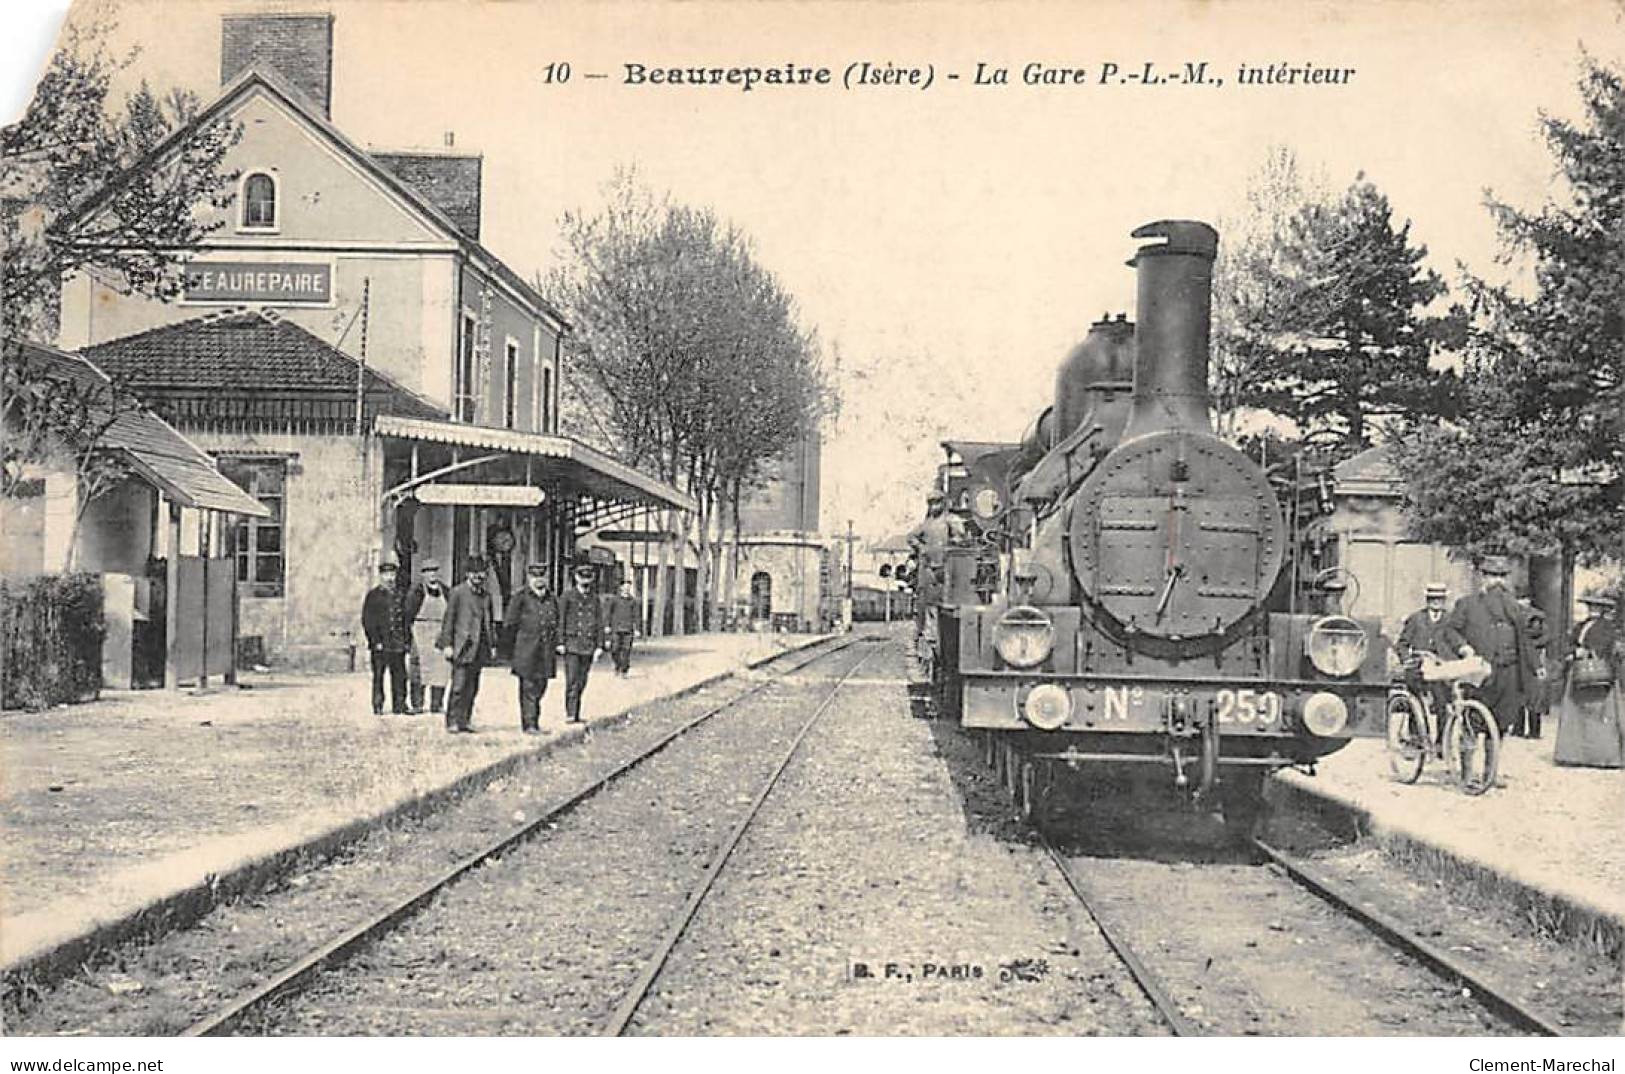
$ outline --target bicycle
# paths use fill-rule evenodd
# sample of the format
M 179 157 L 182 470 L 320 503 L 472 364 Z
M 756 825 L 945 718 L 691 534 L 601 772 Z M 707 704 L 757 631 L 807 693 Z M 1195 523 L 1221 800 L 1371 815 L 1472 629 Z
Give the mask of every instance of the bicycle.
M 1451 700 L 1447 702 L 1442 734 L 1429 694 L 1417 695 L 1401 682 L 1390 692 L 1387 709 L 1386 740 L 1391 773 L 1402 783 L 1416 783 L 1429 759 L 1445 764 L 1448 775 L 1463 793 L 1477 797 L 1496 785 L 1501 744 L 1499 728 L 1489 708 L 1479 701 L 1464 696 L 1464 686 L 1480 686 L 1492 673 L 1488 662 L 1477 656 L 1447 662 L 1430 653 L 1419 653 L 1418 662 L 1423 682 L 1449 682 Z

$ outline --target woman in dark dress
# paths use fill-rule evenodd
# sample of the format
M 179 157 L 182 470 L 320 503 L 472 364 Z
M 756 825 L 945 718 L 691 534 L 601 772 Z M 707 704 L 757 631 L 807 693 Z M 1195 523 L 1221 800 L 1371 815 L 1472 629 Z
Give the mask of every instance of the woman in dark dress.
M 1625 712 L 1621 704 L 1620 659 L 1617 628 L 1611 614 L 1616 603 L 1614 598 L 1596 591 L 1581 598 L 1590 616 L 1575 627 L 1572 635 L 1554 755 L 1556 764 L 1608 768 L 1625 768 Z

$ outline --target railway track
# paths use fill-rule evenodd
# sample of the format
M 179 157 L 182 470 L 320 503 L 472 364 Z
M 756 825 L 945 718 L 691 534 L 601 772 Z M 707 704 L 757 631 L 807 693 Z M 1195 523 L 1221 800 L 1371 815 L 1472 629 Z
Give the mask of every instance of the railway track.
M 1566 1031 L 1516 999 L 1508 988 L 1453 955 L 1447 950 L 1416 935 L 1400 921 L 1372 907 L 1366 905 L 1344 886 L 1314 867 L 1311 863 L 1255 838 L 1252 847 L 1298 883 L 1344 913 L 1358 920 L 1386 942 L 1426 965 L 1447 982 L 1467 990 L 1486 1008 L 1524 1031 L 1535 1035 L 1557 1037 L 1567 1035 Z
M 542 810 L 539 816 L 523 823 L 462 860 L 431 881 L 401 895 L 373 916 L 298 958 L 264 983 L 189 1026 L 182 1036 L 225 1036 L 263 1022 L 275 1008 L 293 1002 L 319 980 L 402 929 L 426 909 L 485 867 L 494 866 L 589 801 L 718 716 L 763 695 L 774 685 L 790 682 L 797 672 L 850 650 L 858 639 L 849 639 L 821 651 L 744 692 L 688 720 L 650 746 Z M 831 704 L 841 686 L 870 658 L 873 648 L 844 671 L 801 726 L 790 745 L 728 837 L 716 851 L 705 874 L 683 908 L 664 933 L 657 948 L 600 1032 L 619 1035 L 631 1020 L 733 850 L 808 733 Z M 497 1011 L 459 1010 L 458 1015 L 476 1021 Z
M 1567 1032 L 1519 999 L 1506 987 L 1446 949 L 1414 934 L 1404 923 L 1367 905 L 1349 889 L 1307 861 L 1256 838 L 1250 847 L 1258 863 L 1271 864 L 1297 885 L 1309 891 L 1342 916 L 1357 922 L 1385 945 L 1424 966 L 1453 994 L 1470 999 L 1516 1032 L 1542 1036 L 1565 1036 Z M 1033 825 L 1038 841 L 1073 895 L 1092 918 L 1111 950 L 1175 1036 L 1200 1035 L 1210 1031 L 1186 1015 L 1168 982 L 1150 966 L 1148 958 L 1135 947 L 1121 917 L 1110 910 L 1094 886 L 1040 826 Z M 1166 912 L 1175 885 L 1169 883 L 1147 888 L 1162 893 L 1158 913 Z M 1206 964 L 1211 967 L 1215 956 L 1209 955 Z M 1323 951 L 1317 957 L 1327 960 Z

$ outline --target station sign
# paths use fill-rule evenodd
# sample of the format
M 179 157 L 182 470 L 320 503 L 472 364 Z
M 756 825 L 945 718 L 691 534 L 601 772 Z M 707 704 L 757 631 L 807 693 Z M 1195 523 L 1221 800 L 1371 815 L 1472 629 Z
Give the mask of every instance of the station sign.
M 488 506 L 501 507 L 532 507 L 540 505 L 544 499 L 544 490 L 533 486 L 516 485 L 465 484 L 425 484 L 415 490 L 414 494 L 419 503 L 435 505 Z
M 615 529 L 598 531 L 595 539 L 608 543 L 667 543 L 676 540 L 676 533 L 668 530 L 634 530 Z
M 271 305 L 330 305 L 332 301 L 332 264 L 325 262 L 233 262 L 212 260 L 189 262 L 184 271 L 184 299 L 193 302 L 247 302 Z

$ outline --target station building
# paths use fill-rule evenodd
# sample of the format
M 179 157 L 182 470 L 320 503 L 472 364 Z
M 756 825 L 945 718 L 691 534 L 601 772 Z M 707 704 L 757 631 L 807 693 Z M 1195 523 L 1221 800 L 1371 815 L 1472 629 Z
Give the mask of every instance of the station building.
M 481 241 L 482 157 L 451 150 L 389 151 L 363 148 L 340 131 L 330 117 L 334 18 L 324 14 L 228 16 L 223 19 L 221 91 L 176 138 L 217 119 L 235 123 L 241 132 L 223 166 L 239 176 L 235 200 L 226 208 L 198 207 L 213 230 L 187 265 L 182 296 L 168 303 L 128 294 L 114 281 L 83 273 L 64 281 L 59 346 L 85 355 L 151 401 L 272 514 L 238 526 L 230 539 L 242 592 L 242 634 L 275 661 L 330 668 L 354 657 L 360 604 L 382 554 L 397 558 L 408 572 L 430 556 L 456 581 L 476 554 L 490 561 L 498 617 L 506 598 L 522 586 L 526 561 L 544 560 L 561 587 L 581 534 L 628 510 L 694 507 L 688 496 L 557 431 L 565 317 Z M 116 183 L 80 210 L 94 214 L 116 191 Z

